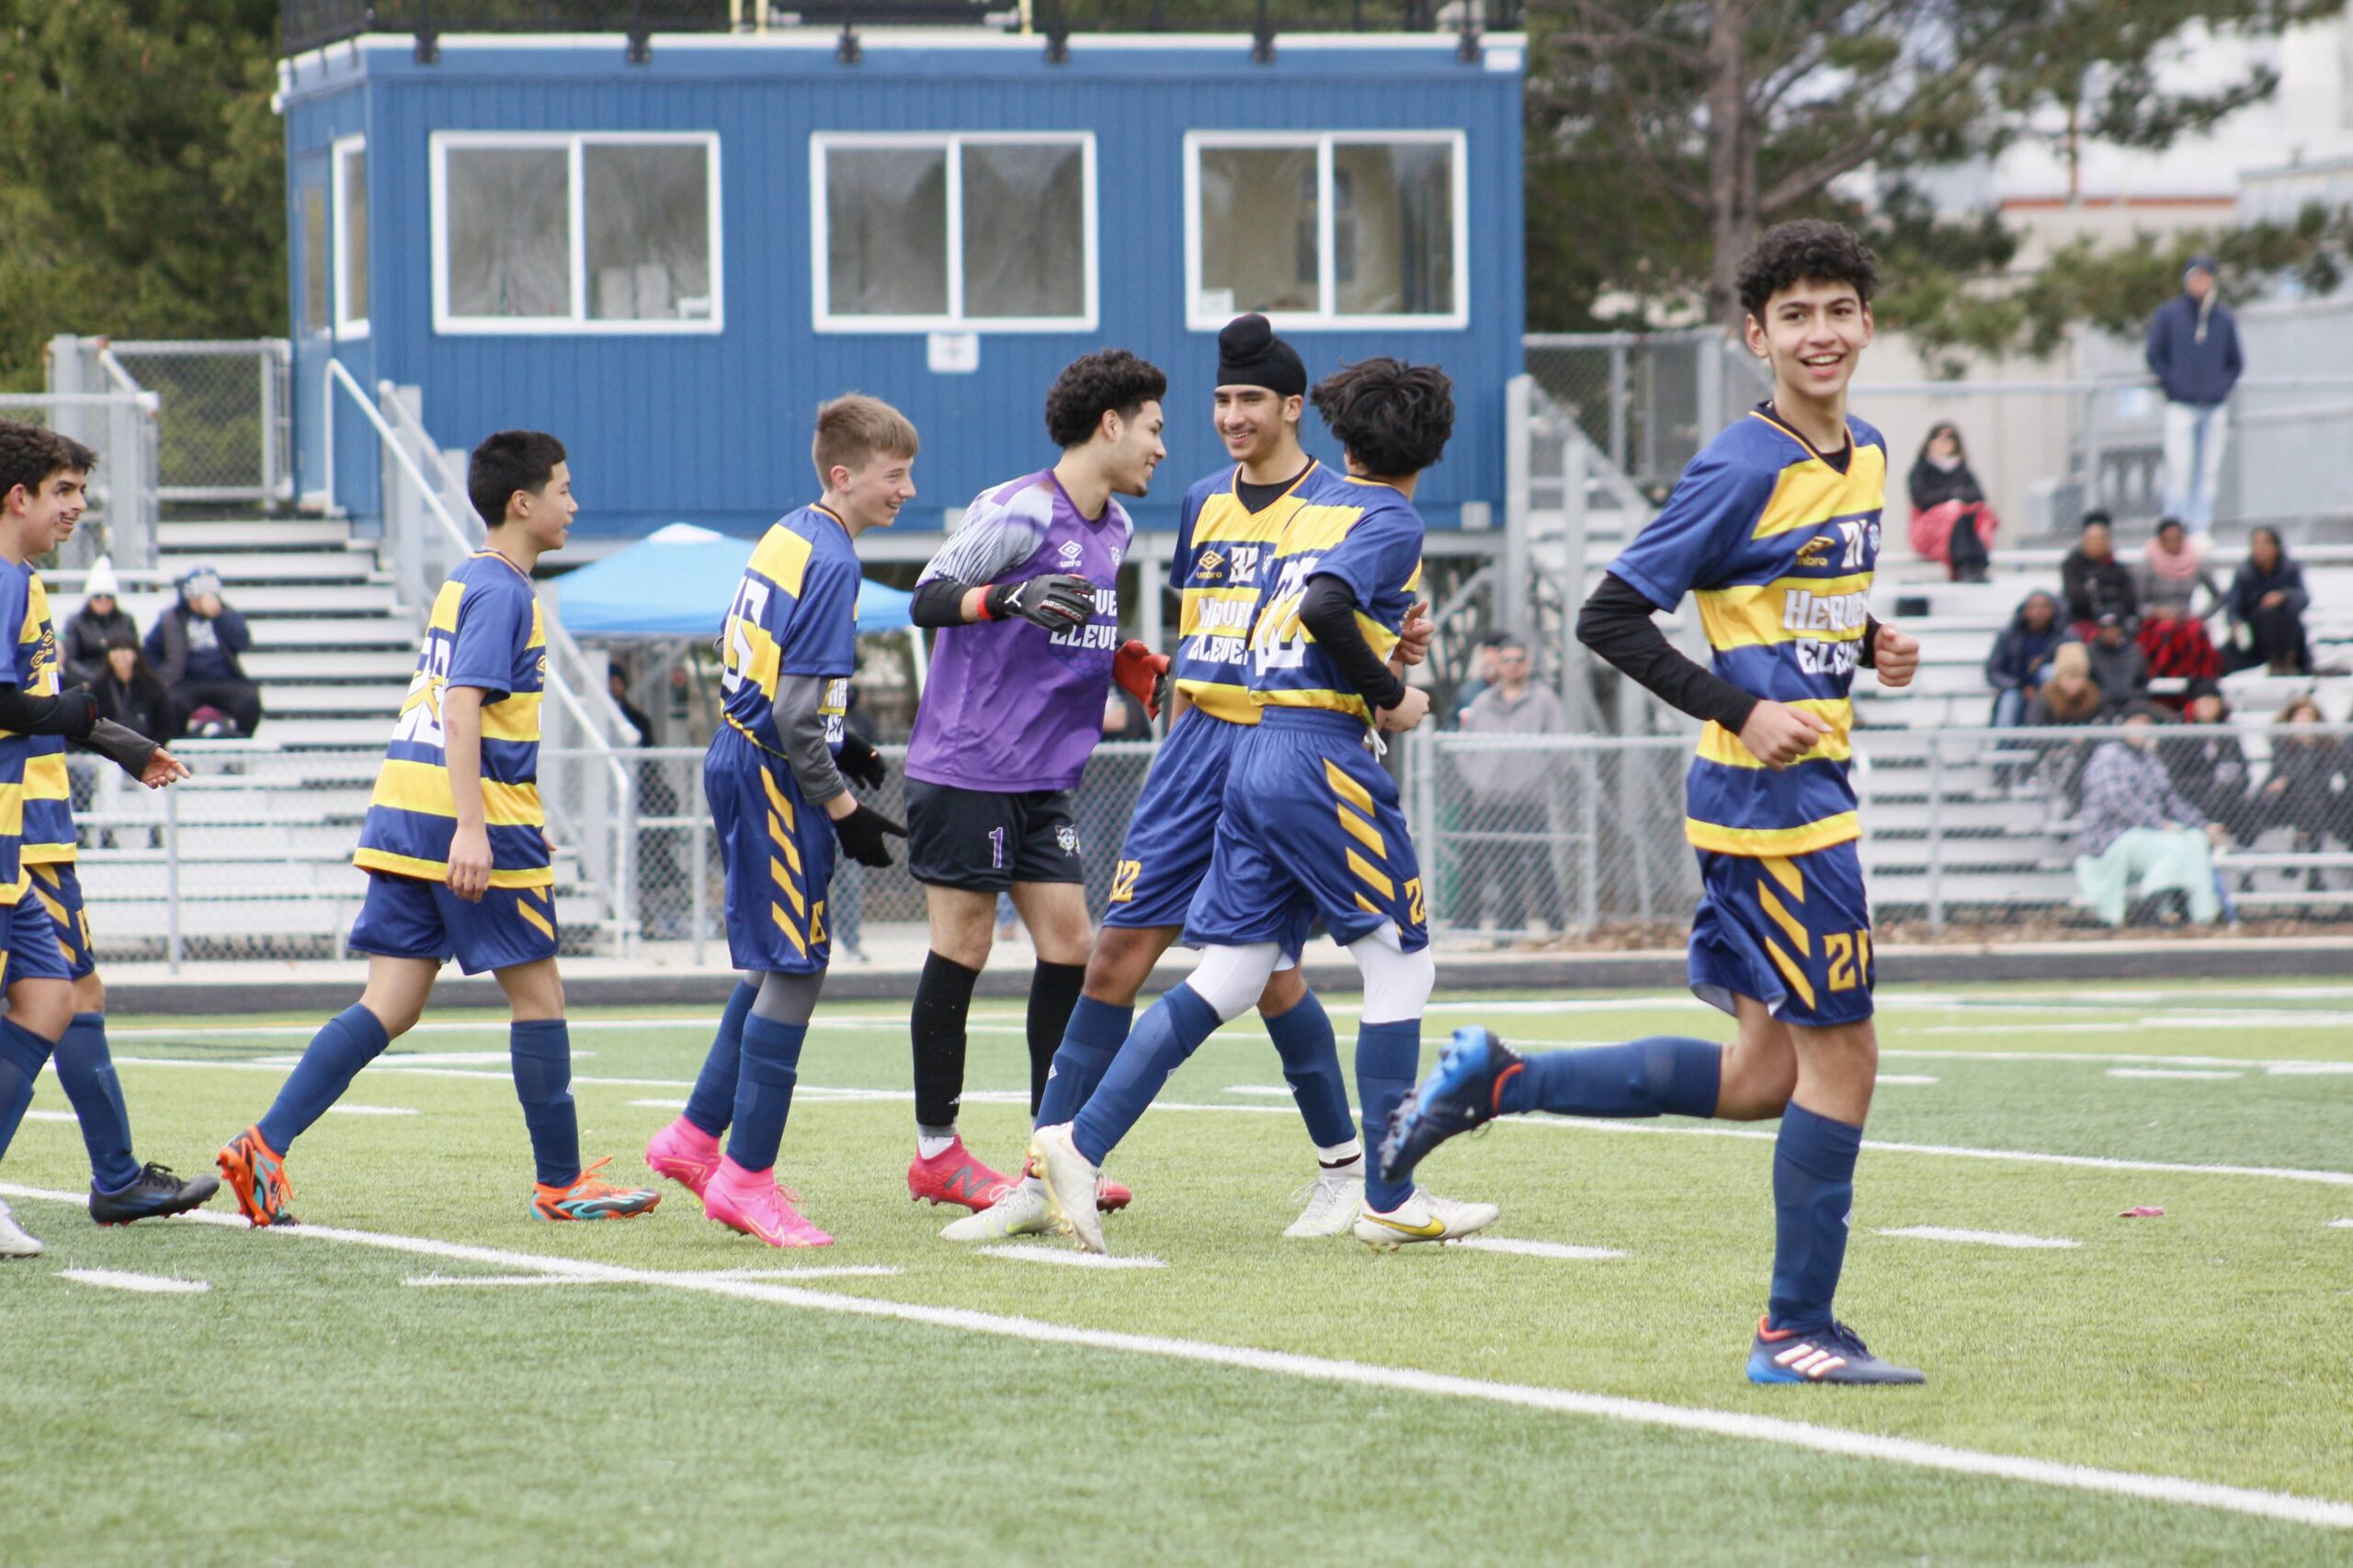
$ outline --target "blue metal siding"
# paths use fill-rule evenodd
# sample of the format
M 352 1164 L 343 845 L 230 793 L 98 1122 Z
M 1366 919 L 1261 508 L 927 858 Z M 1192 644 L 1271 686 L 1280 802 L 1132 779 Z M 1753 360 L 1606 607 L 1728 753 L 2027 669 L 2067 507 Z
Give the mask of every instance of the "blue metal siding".
M 1460 415 L 1449 456 L 1420 491 L 1434 525 L 1449 525 L 1464 499 L 1502 505 L 1504 382 L 1519 369 L 1524 291 L 1520 244 L 1520 79 L 1427 50 L 1280 50 L 1274 65 L 1252 65 L 1245 50 L 1078 50 L 1071 64 L 1045 65 L 1041 50 L 870 50 L 857 67 L 807 49 L 706 49 L 659 40 L 650 66 L 625 66 L 617 48 L 445 48 L 438 65 L 416 66 L 406 49 L 367 48 L 348 68 L 369 85 L 317 107 L 365 101 L 370 158 L 372 340 L 365 346 L 371 373 L 424 388 L 426 420 L 445 447 L 468 447 L 487 430 L 521 424 L 556 430 L 573 449 L 585 533 L 638 533 L 678 517 L 748 533 L 811 491 L 805 437 L 815 403 L 850 388 L 890 398 L 923 430 L 922 497 L 902 530 L 1052 457 L 1039 414 L 1051 377 L 1074 357 L 1111 343 L 1130 347 L 1171 372 L 1170 460 L 1138 517 L 1146 528 L 1170 528 L 1184 483 L 1222 460 L 1207 418 L 1215 336 L 1186 327 L 1182 141 L 1188 130 L 1464 130 L 1467 146 L 1471 324 L 1467 331 L 1291 332 L 1313 374 L 1379 352 L 1440 363 L 1455 377 Z M 809 141 L 815 131 L 969 131 L 1087 129 L 1096 134 L 1101 326 L 1094 333 L 982 335 L 977 374 L 933 375 L 924 335 L 818 334 L 812 325 Z M 715 131 L 721 144 L 725 330 L 717 335 L 447 335 L 432 333 L 428 135 L 434 131 Z M 351 127 L 299 101 L 289 107 L 290 149 L 321 145 Z M 1311 414 L 1310 446 L 1331 446 Z

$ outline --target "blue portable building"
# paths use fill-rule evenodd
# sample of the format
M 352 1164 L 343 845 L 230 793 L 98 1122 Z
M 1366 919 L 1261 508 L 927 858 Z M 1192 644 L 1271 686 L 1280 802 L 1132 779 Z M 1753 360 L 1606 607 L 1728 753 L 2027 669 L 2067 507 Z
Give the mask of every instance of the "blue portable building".
M 1044 391 L 1063 363 L 1105 345 L 1128 346 L 1170 373 L 1170 460 L 1134 513 L 1143 530 L 1170 530 L 1185 483 L 1223 459 L 1207 416 L 1218 328 L 1237 311 L 1265 308 L 1317 372 L 1377 353 L 1442 364 L 1455 379 L 1460 415 L 1448 456 L 1419 493 L 1437 550 L 1479 547 L 1504 512 L 1506 382 L 1522 368 L 1521 39 L 1472 29 L 1376 32 L 1023 33 L 985 27 L 770 28 L 739 33 L 460 33 L 418 23 L 459 4 L 337 7 L 327 0 L 325 44 L 300 35 L 292 6 L 279 89 L 289 152 L 298 484 L 362 517 L 375 509 L 374 435 L 326 383 L 332 359 L 368 390 L 385 381 L 420 389 L 424 423 L 446 449 L 518 424 L 554 430 L 569 443 L 583 510 L 575 538 L 630 540 L 676 519 L 747 535 L 811 493 L 806 438 L 815 403 L 852 388 L 889 398 L 920 427 L 919 499 L 881 551 L 926 555 L 951 513 L 985 485 L 1051 461 L 1040 415 Z M 1310 449 L 1337 457 L 1311 412 Z M 368 31 L 400 8 L 404 32 Z

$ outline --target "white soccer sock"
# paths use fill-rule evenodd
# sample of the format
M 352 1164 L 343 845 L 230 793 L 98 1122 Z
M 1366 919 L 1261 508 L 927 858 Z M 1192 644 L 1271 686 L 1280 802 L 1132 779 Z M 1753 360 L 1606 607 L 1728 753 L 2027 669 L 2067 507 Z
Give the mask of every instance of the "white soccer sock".
M 958 1139 L 958 1132 L 951 1127 L 943 1133 L 919 1130 L 918 1145 L 919 1157 L 926 1160 L 933 1159 L 954 1146 Z
M 1321 1176 L 1327 1177 L 1342 1176 L 1355 1177 L 1362 1175 L 1363 1151 L 1360 1140 L 1351 1138 L 1342 1144 L 1329 1147 L 1318 1146 L 1316 1150 Z

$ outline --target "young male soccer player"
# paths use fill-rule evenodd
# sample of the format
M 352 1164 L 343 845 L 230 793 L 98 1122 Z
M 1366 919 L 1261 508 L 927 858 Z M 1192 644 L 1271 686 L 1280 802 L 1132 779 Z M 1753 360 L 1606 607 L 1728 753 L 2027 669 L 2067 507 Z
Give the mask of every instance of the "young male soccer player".
M 546 667 L 545 639 L 529 574 L 542 554 L 562 546 L 577 508 L 563 446 L 547 433 L 512 430 L 484 438 L 469 461 L 468 497 L 489 528 L 485 544 L 458 565 L 435 598 L 415 670 L 371 798 L 354 863 L 369 873 L 369 886 L 348 945 L 371 956 L 363 997 L 317 1033 L 265 1117 L 223 1147 L 216 1160 L 252 1225 L 290 1222 L 285 1152 L 342 1094 L 358 1072 L 419 1019 L 443 964 L 454 954 L 467 973 L 493 971 L 511 1006 L 510 1061 L 538 1171 L 529 1212 L 548 1221 L 623 1218 L 652 1210 L 659 1194 L 609 1186 L 581 1167 L 560 975 L 552 868 L 535 778 Z
M 1847 388 L 1871 335 L 1876 259 L 1848 230 L 1808 221 L 1769 230 L 1744 262 L 1738 278 L 1748 344 L 1774 373 L 1774 395 L 1711 443 L 1687 469 L 1660 513 L 1616 561 L 1579 617 L 1580 640 L 1669 703 L 1705 722 L 1688 782 L 1687 836 L 1698 852 L 1704 894 L 1692 928 L 1689 970 L 1694 992 L 1739 1020 L 1733 1046 L 1676 1037 L 1519 1057 L 1483 1028 L 1459 1030 L 1431 1077 L 1398 1112 L 1381 1152 L 1383 1165 L 1402 1177 L 1444 1139 L 1502 1114 L 1540 1109 L 1580 1116 L 1781 1119 L 1772 1174 L 1778 1234 L 1768 1308 L 1751 1346 L 1747 1375 L 1756 1382 L 1921 1383 L 1922 1373 L 1879 1359 L 1832 1313 L 1853 1203 L 1853 1170 L 1875 1079 L 1870 922 L 1858 857 L 1857 799 L 1848 776 L 1853 670 L 1871 665 L 1884 686 L 1907 685 L 1918 662 L 1917 642 L 1873 620 L 1865 609 L 1879 543 L 1887 453 L 1880 434 L 1847 412 Z M 1693 592 L 1714 654 L 1712 672 L 1674 652 L 1650 619 Z
M 1091 942 L 1079 842 L 1069 799 L 1099 737 L 1118 642 L 1116 581 L 1132 530 L 1118 495 L 1142 496 L 1163 458 L 1165 375 L 1130 352 L 1115 348 L 1085 356 L 1063 369 L 1045 400 L 1046 429 L 1063 453 L 1053 467 L 986 490 L 967 508 L 962 527 L 921 574 L 911 614 L 916 624 L 940 628 L 905 763 L 911 873 L 926 886 L 930 947 L 910 1014 L 919 1150 L 907 1173 L 911 1196 L 984 1210 L 1010 1188 L 1008 1180 L 968 1153 L 957 1131 L 971 995 L 992 944 L 995 899 L 1007 890 L 1038 949 L 1027 1015 L 1033 1112 L 1083 983 Z
M 1319 468 L 1302 481 L 1302 503 L 1286 522 L 1249 640 L 1252 696 L 1262 716 L 1233 745 L 1211 866 L 1186 915 L 1185 939 L 1204 949 L 1199 967 L 1145 1013 L 1074 1119 L 1037 1129 L 1029 1151 L 1057 1223 L 1089 1251 L 1104 1251 L 1100 1221 L 1090 1201 L 1102 1162 L 1166 1080 L 1211 1032 L 1260 998 L 1281 960 L 1297 956 L 1315 915 L 1358 963 L 1365 982 L 1356 1068 L 1368 1137 L 1382 1126 L 1417 1071 L 1420 1018 L 1434 978 L 1417 863 L 1393 783 L 1376 758 L 1377 733 L 1411 731 L 1427 713 L 1427 694 L 1404 683 L 1385 661 L 1414 601 L 1425 528 L 1411 501 L 1420 472 L 1438 460 L 1452 428 L 1450 382 L 1438 369 L 1376 358 L 1342 370 L 1317 385 L 1313 401 L 1347 453 L 1347 477 Z M 1369 1172 L 1354 1234 L 1377 1247 L 1466 1236 L 1494 1222 L 1494 1206 L 1455 1203 Z
M 709 1217 L 774 1246 L 826 1246 L 833 1238 L 803 1218 L 779 1187 L 773 1170 L 797 1076 L 797 1064 L 832 951 L 826 900 L 836 845 L 867 866 L 891 865 L 885 836 L 905 830 L 849 793 L 842 771 L 873 787 L 884 782 L 884 765 L 873 748 L 845 732 L 847 687 L 856 667 L 856 602 L 861 575 L 852 540 L 869 528 L 888 527 L 915 491 L 911 472 L 918 443 L 915 426 L 886 403 L 852 393 L 820 407 L 813 449 L 822 497 L 773 524 L 754 551 L 722 626 L 723 720 L 706 755 L 705 786 L 726 871 L 726 915 L 732 961 L 744 972 L 683 1114 L 648 1144 L 647 1165 L 695 1191 Z M 723 1157 L 718 1138 L 733 1128 Z
M 1181 597 L 1180 643 L 1171 670 L 1171 725 L 1133 812 L 1082 993 L 1052 1063 L 1036 1120 L 1040 1126 L 1068 1122 L 1085 1103 L 1130 1032 L 1136 996 L 1158 959 L 1178 937 L 1188 907 L 1208 872 L 1233 747 L 1260 711 L 1250 697 L 1245 642 L 1284 526 L 1304 503 L 1301 488 L 1315 465 L 1298 439 L 1308 380 L 1301 358 L 1259 314 L 1232 321 L 1221 333 L 1212 418 L 1233 460 L 1190 487 L 1183 502 L 1170 581 Z M 1293 1238 L 1335 1235 L 1349 1228 L 1360 1205 L 1364 1165 L 1328 1017 L 1293 965 L 1278 970 L 1257 1001 L 1317 1151 L 1319 1165 L 1303 1213 L 1284 1233 Z M 941 1234 L 953 1241 L 1044 1233 L 1051 1227 L 1042 1181 L 1032 1172 L 989 1210 L 951 1223 Z M 1432 627 L 1415 616 L 1398 652 L 1417 662 Z
M 131 1160 L 128 1123 L 96 1006 L 85 1004 L 97 991 L 72 861 L 74 843 L 63 750 L 69 739 L 103 754 L 154 788 L 186 776 L 186 769 L 155 744 L 97 715 L 94 699 L 83 688 L 60 693 L 58 646 L 44 585 L 27 562 L 69 537 L 85 504 L 85 481 L 97 454 L 53 431 L 13 421 L 0 421 L 0 626 L 9 632 L 0 653 L 0 979 L 10 1010 L 0 1025 L 0 1155 L 4 1155 L 30 1102 L 39 1072 L 54 1052 L 62 1085 L 76 1111 L 93 1163 L 92 1217 L 113 1225 L 194 1208 L 218 1189 L 210 1177 L 182 1183 L 165 1167 Z M 0 1204 L 0 1256 L 34 1256 L 43 1249 Z

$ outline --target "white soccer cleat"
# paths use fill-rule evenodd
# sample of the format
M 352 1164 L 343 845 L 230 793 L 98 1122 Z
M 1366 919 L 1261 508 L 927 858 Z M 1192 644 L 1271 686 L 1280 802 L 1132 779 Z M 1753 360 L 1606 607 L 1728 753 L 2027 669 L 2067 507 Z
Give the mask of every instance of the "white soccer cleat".
M 949 1223 L 940 1233 L 941 1238 L 956 1242 L 982 1242 L 1047 1233 L 1056 1229 L 1042 1187 L 1024 1180 L 989 1208 Z
M 40 1255 L 45 1250 L 42 1243 L 16 1225 L 11 1210 L 6 1202 L 0 1202 L 0 1257 L 28 1257 Z
M 1395 1210 L 1383 1213 L 1366 1206 L 1354 1221 L 1353 1232 L 1357 1238 L 1378 1250 L 1389 1251 L 1412 1243 L 1455 1241 L 1473 1234 L 1493 1224 L 1501 1212 L 1495 1204 L 1450 1201 L 1423 1188 L 1419 1188 Z
M 1099 1255 L 1107 1252 L 1097 1207 L 1100 1170 L 1074 1147 L 1069 1123 L 1037 1129 L 1029 1148 L 1029 1167 L 1042 1182 L 1054 1230 L 1072 1238 L 1080 1249 Z
M 1294 1192 L 1292 1201 L 1305 1201 L 1303 1212 L 1282 1233 L 1283 1237 L 1296 1239 L 1328 1238 L 1347 1233 L 1362 1208 L 1364 1183 L 1360 1177 L 1323 1176 Z

